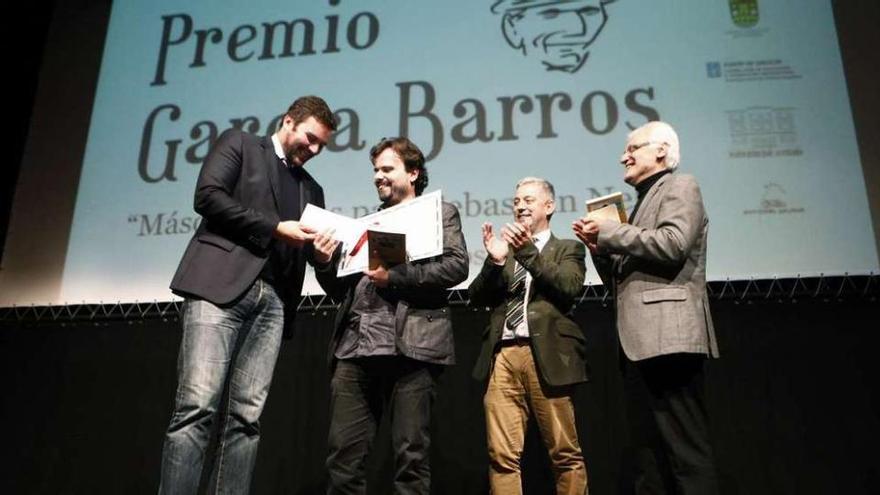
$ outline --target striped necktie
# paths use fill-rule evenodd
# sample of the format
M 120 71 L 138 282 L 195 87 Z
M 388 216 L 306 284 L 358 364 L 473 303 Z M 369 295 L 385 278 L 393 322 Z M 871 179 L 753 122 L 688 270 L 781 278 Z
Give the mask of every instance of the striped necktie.
M 510 288 L 506 316 L 506 325 L 508 329 L 513 330 L 517 328 L 522 322 L 524 318 L 525 290 L 526 269 L 516 261 L 513 279 Z

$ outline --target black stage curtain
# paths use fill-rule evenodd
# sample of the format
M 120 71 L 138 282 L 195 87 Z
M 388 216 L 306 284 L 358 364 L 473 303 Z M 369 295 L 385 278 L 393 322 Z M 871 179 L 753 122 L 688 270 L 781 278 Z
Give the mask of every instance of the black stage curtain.
M 880 366 L 873 354 L 880 348 L 877 326 L 880 307 L 877 302 L 738 303 L 717 300 L 712 304 L 723 357 L 707 367 L 707 395 L 716 455 L 724 494 L 869 494 L 880 490 L 876 448 L 880 441 Z M 0 331 L 0 360 L 6 385 L 3 395 L 3 456 L 0 492 L 52 494 L 149 494 L 157 490 L 161 446 L 176 383 L 175 368 L 180 329 L 175 318 L 142 321 L 27 323 L 3 322 Z M 298 314 L 298 333 L 284 343 L 263 420 L 263 435 L 254 481 L 254 494 L 311 494 L 324 493 L 328 398 L 326 351 L 334 311 Z M 487 465 L 480 385 L 469 377 L 488 312 L 459 307 L 453 309 L 458 363 L 443 374 L 435 414 L 433 457 L 433 492 L 437 494 L 487 494 Z M 593 302 L 579 306 L 575 316 L 587 335 L 593 380 L 576 392 L 578 423 L 593 495 L 621 493 L 618 467 L 627 457 L 626 414 L 612 309 Z M 553 493 L 549 462 L 535 430 L 529 434 L 524 462 L 526 494 Z M 370 477 L 371 494 L 390 494 L 391 468 L 387 424 L 377 434 Z

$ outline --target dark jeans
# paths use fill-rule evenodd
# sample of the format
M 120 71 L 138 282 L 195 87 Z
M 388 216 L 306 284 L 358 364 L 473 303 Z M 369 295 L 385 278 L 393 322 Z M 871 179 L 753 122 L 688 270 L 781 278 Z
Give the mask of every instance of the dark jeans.
M 182 314 L 183 332 L 178 361 L 178 385 L 173 415 L 166 434 L 162 455 L 160 494 L 195 494 L 198 488 L 214 422 L 220 415 L 224 386 L 228 383 L 228 393 L 212 476 L 218 494 L 246 494 L 249 490 L 260 434 L 259 418 L 266 400 L 279 350 L 284 320 L 282 303 L 272 287 L 258 279 L 247 293 L 229 307 L 220 307 L 203 300 L 187 300 Z
M 337 363 L 331 382 L 331 421 L 328 440 L 329 452 L 326 464 L 329 472 L 328 494 L 366 494 L 365 465 L 377 427 L 384 412 L 390 412 L 392 447 L 395 458 L 394 494 L 430 494 L 430 420 L 437 380 L 442 367 L 397 356 L 382 356 L 342 360 Z
M 718 493 L 717 479 L 709 433 L 708 420 L 703 397 L 704 382 L 703 369 L 706 358 L 698 354 L 674 354 L 633 362 L 624 358 L 624 375 L 627 392 L 627 413 L 632 435 L 632 447 L 627 455 L 629 463 L 625 464 L 623 475 L 629 486 L 624 492 L 639 495 L 673 493 L 688 495 L 712 495 Z

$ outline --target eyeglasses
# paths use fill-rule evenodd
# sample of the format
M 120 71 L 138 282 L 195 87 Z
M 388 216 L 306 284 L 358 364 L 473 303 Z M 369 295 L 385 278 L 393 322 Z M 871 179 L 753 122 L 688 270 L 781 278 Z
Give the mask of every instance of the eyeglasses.
M 656 144 L 666 144 L 661 142 L 655 141 L 648 141 L 640 143 L 628 145 L 625 149 L 625 154 L 632 154 L 639 149 L 640 149 L 649 145 Z

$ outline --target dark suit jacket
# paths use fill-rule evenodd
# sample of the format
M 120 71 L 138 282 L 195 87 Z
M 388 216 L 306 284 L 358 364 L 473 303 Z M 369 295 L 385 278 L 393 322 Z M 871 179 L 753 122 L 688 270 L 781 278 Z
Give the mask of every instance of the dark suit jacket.
M 171 283 L 171 289 L 178 295 L 201 298 L 218 305 L 228 304 L 240 296 L 253 284 L 267 260 L 275 240 L 272 235 L 280 219 L 278 197 L 280 192 L 278 159 L 270 137 L 260 137 L 232 129 L 221 134 L 203 163 L 196 186 L 194 209 L 204 218 L 187 248 Z M 311 248 L 299 249 L 286 246 L 281 250 L 283 272 L 276 288 L 285 304 L 285 334 L 289 336 L 295 308 L 301 293 L 306 260 L 310 256 Z M 324 207 L 323 190 L 311 176 L 303 170 L 300 192 L 300 213 L 307 202 Z
M 708 221 L 699 187 L 693 176 L 673 173 L 661 178 L 650 188 L 630 225 L 601 220 L 598 247 L 609 254 L 592 257 L 605 286 L 614 288 L 618 331 L 622 348 L 629 359 L 635 361 L 676 353 L 697 353 L 718 357 L 719 353 L 707 297 L 705 276 L 707 251 Z
M 419 361 L 447 365 L 454 364 L 455 360 L 452 326 L 448 305 L 448 289 L 462 282 L 467 278 L 469 262 L 467 248 L 461 230 L 460 216 L 455 206 L 443 202 L 443 253 L 439 256 L 398 265 L 389 269 L 389 288 L 399 299 L 395 314 L 395 342 L 397 351 L 402 355 Z M 342 301 L 336 316 L 334 331 L 329 348 L 328 361 L 332 367 L 335 362 L 335 352 L 347 323 L 356 285 L 363 275 L 355 274 L 340 278 L 336 277 L 336 268 L 341 250 L 337 250 L 331 263 L 323 267 L 316 266 L 316 276 L 324 291 L 338 301 Z
M 540 253 L 534 245 L 525 247 L 508 259 L 503 267 L 494 264 L 487 258 L 480 273 L 469 287 L 471 305 L 493 307 L 489 325 L 484 332 L 481 351 L 473 372 L 475 379 L 483 381 L 488 378 L 497 346 L 502 335 L 506 315 L 508 287 L 513 276 L 515 258 L 531 275 L 530 296 L 527 307 L 527 314 L 531 346 L 539 374 L 546 383 L 552 386 L 562 386 L 586 381 L 588 377 L 584 335 L 578 325 L 567 316 L 583 287 L 585 276 L 585 246 L 573 240 L 561 240 L 552 235 Z

